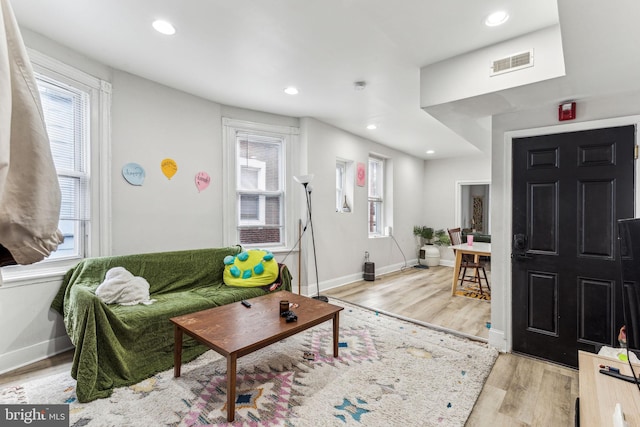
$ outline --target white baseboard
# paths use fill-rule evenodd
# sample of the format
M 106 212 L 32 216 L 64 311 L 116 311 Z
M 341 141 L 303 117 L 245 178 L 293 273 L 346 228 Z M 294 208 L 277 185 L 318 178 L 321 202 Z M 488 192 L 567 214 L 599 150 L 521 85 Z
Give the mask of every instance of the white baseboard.
M 332 279 L 321 283 L 320 292 L 324 291 L 342 286 L 363 280 L 363 272 L 360 272 Z M 405 267 L 405 263 L 398 263 L 375 269 L 375 275 L 376 277 L 380 275 L 398 271 Z M 417 264 L 417 259 L 407 260 L 407 266 L 410 267 Z M 313 292 L 309 295 L 315 295 L 316 291 L 315 292 L 316 287 L 315 282 L 308 287 Z
M 489 345 L 495 348 L 499 351 L 505 353 L 509 351 L 505 337 L 504 331 L 491 328 L 489 331 L 489 335 L 488 339 Z
M 63 336 L 26 347 L 7 353 L 0 355 L 0 374 L 2 374 L 39 361 L 68 350 L 74 347 L 68 336 Z
M 359 272 L 348 275 L 332 279 L 332 280 L 321 282 L 320 292 L 339 287 L 363 280 L 363 272 Z M 380 268 L 376 268 L 375 272 L 375 276 L 386 274 L 398 271 L 405 267 L 412 267 L 418 264 L 418 259 L 416 258 L 407 261 L 405 266 L 405 262 L 385 266 Z M 454 260 L 441 260 L 439 265 L 443 266 L 452 267 L 454 266 Z M 311 291 L 310 296 L 316 294 L 316 286 L 314 282 L 308 287 Z

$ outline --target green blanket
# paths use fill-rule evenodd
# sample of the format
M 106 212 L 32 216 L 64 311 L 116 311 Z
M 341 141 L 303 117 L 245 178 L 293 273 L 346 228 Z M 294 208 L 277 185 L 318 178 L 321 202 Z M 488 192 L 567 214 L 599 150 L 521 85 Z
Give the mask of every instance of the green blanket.
M 114 388 L 134 384 L 173 366 L 174 332 L 169 318 L 262 295 L 268 292 L 262 288 L 237 288 L 226 286 L 222 281 L 225 256 L 237 254 L 241 248 L 231 247 L 85 259 L 66 273 L 61 287 L 51 307 L 62 314 L 67 332 L 76 348 L 71 373 L 77 381 L 76 394 L 81 403 L 109 396 Z M 157 300 L 153 304 L 132 306 L 106 305 L 95 294 L 107 271 L 118 266 L 125 268 L 136 276 L 141 276 L 149 282 L 151 298 Z M 185 335 L 183 346 L 183 362 L 191 361 L 208 349 Z M 281 271 L 281 285 L 278 289 L 291 290 L 291 275 L 285 266 Z

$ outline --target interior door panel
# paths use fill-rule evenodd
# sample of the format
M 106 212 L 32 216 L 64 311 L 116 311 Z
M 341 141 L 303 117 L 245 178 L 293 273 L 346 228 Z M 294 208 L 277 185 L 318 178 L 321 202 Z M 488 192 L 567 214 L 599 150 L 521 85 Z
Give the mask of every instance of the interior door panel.
M 634 164 L 635 126 L 619 127 L 513 139 L 513 225 L 512 272 L 513 350 L 577 368 L 577 350 L 595 351 L 599 345 L 613 345 L 622 322 L 620 272 L 619 268 L 616 226 L 616 219 L 634 217 Z

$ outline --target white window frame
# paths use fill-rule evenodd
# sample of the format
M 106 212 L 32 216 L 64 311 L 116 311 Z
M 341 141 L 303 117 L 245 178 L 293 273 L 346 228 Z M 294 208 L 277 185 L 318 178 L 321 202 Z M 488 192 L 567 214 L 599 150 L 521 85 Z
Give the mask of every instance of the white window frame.
M 354 189 L 355 183 L 355 165 L 353 161 L 338 157 L 336 160 L 336 181 L 339 167 L 342 171 L 342 182 L 340 183 L 336 182 L 336 213 L 350 213 L 354 211 L 355 207 L 354 199 L 355 193 Z M 348 205 L 348 210 L 344 210 L 345 197 Z
M 371 225 L 369 219 L 367 221 L 367 228 L 369 237 L 380 237 L 384 235 L 386 216 L 385 196 L 386 180 L 386 159 L 373 155 L 369 155 L 367 166 L 367 184 L 371 179 L 371 170 L 370 166 L 371 162 L 377 162 L 380 166 L 382 177 L 378 177 L 379 181 L 377 186 L 380 190 L 377 197 L 371 197 L 370 188 L 367 189 L 368 196 L 367 209 L 367 216 L 369 216 L 370 208 L 370 203 L 375 202 L 380 203 L 379 216 L 376 226 L 376 230 L 371 231 Z
M 236 135 L 241 132 L 270 137 L 281 138 L 283 142 L 282 189 L 284 195 L 283 212 L 284 219 L 283 224 L 284 235 L 281 244 L 270 245 L 266 244 L 244 245 L 248 247 L 254 247 L 267 248 L 273 252 L 286 251 L 295 243 L 295 235 L 294 208 L 300 197 L 295 190 L 292 180 L 293 175 L 297 173 L 293 166 L 292 159 L 296 157 L 299 151 L 298 142 L 299 128 L 291 126 L 272 125 L 222 117 L 223 129 L 223 198 L 224 203 L 223 216 L 223 238 L 225 246 L 232 246 L 238 244 L 237 230 L 239 225 L 239 204 L 237 200 L 236 186 L 237 172 Z
M 86 150 L 86 173 L 89 180 L 86 203 L 87 217 L 84 228 L 85 236 L 77 236 L 83 239 L 84 256 L 44 260 L 31 265 L 23 266 L 10 266 L 2 268 L 2 286 L 15 286 L 32 283 L 34 279 L 62 275 L 84 257 L 106 256 L 111 253 L 111 127 L 111 100 L 112 88 L 110 83 L 95 77 L 32 49 L 28 48 L 27 51 L 35 73 L 85 92 L 89 94 L 89 132 Z

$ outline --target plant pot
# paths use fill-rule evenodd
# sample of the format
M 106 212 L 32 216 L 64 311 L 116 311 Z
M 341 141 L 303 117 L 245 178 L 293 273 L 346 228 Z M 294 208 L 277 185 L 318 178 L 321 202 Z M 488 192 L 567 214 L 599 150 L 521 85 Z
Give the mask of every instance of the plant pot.
M 440 261 L 440 252 L 437 246 L 428 244 L 421 248 L 421 251 L 423 251 L 425 258 L 425 264 L 430 267 L 438 266 Z

